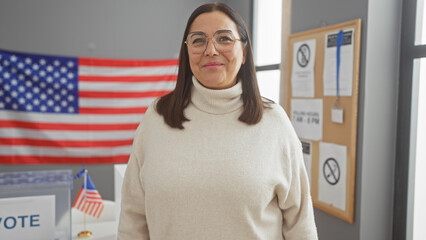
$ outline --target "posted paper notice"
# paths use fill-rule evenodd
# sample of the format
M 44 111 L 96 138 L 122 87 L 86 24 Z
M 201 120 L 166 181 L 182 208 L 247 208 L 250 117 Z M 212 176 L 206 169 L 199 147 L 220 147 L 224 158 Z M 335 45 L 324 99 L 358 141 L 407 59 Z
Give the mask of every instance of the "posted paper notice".
M 316 39 L 306 41 L 294 43 L 293 50 L 292 77 L 291 75 L 292 97 L 314 97 L 314 71 L 315 61 L 316 43 Z
M 319 147 L 319 156 L 318 199 L 320 201 L 345 211 L 346 207 L 346 187 L 347 153 L 347 147 L 343 145 L 332 144 L 330 143 L 320 142 Z
M 311 178 L 312 160 L 312 142 L 308 141 L 301 141 L 303 149 L 303 156 L 306 170 L 308 175 L 309 181 L 310 182 L 311 182 Z
M 291 120 L 297 134 L 299 138 L 307 139 L 316 141 L 322 139 L 323 117 L 323 99 L 291 99 Z
M 340 49 L 340 59 L 339 94 L 341 96 L 352 96 L 353 70 L 353 64 L 354 48 L 353 39 L 354 29 L 344 30 L 344 36 L 343 43 Z M 336 66 L 337 62 L 336 58 L 337 46 L 336 48 L 337 38 L 337 32 L 335 33 L 327 34 L 325 37 L 324 72 L 323 70 L 324 92 L 324 96 L 336 96 L 337 89 L 336 74 L 337 69 Z

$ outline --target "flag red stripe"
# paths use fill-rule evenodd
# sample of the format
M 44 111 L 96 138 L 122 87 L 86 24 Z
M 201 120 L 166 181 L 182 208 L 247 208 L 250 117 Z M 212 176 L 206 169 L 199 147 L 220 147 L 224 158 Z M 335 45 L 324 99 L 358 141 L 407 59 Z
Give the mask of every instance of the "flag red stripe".
M 80 188 L 80 189 L 79 193 L 78 193 L 75 201 L 74 202 L 72 207 L 74 207 L 78 204 L 76 203 L 81 203 L 79 202 L 78 202 L 81 195 L 82 193 L 83 195 L 82 191 L 83 193 L 83 188 Z
M 101 208 L 98 213 L 96 217 L 99 218 L 101 214 L 102 213 L 104 208 L 104 204 L 103 204 L 100 206 Z
M 84 209 L 86 205 L 86 202 L 84 201 L 84 197 L 82 194 L 80 197 L 80 202 L 77 208 L 77 209 L 81 210 L 85 210 Z
M 82 207 L 83 201 L 82 201 L 80 196 L 78 196 L 78 201 L 79 201 L 77 206 L 76 207 L 77 209 L 81 209 Z
M 87 193 L 87 197 L 91 200 L 101 199 L 99 193 L 98 194 L 97 190 L 88 190 Z
M 93 213 L 94 210 L 96 205 L 92 203 L 88 203 L 90 204 L 90 208 L 89 209 L 87 209 L 91 211 L 88 211 L 88 215 L 94 216 Z
M 95 217 L 99 218 L 101 213 L 102 213 L 102 212 L 104 205 L 105 204 L 99 204 L 98 207 L 95 212 Z
M 110 124 L 88 124 L 56 123 L 52 123 L 32 122 L 12 120 L 0 120 L 0 128 L 19 128 L 26 129 L 49 130 L 58 130 L 81 131 L 102 131 L 109 130 L 107 131 L 122 130 L 135 130 L 139 124 L 137 123 Z
M 170 92 L 170 90 L 166 90 L 162 91 L 156 91 L 136 92 L 103 92 L 83 91 L 79 91 L 79 97 L 86 98 L 135 98 L 154 97 L 158 97 L 166 94 Z
M 19 138 L 0 138 L 0 145 L 21 146 L 33 146 L 44 147 L 75 148 L 89 148 L 108 147 L 127 146 L 132 145 L 133 139 L 121 140 L 98 140 L 84 141 L 78 140 L 80 141 L 72 140 L 43 140 L 39 139 Z
M 88 195 L 92 195 L 95 196 L 93 195 L 98 195 L 98 193 L 96 189 L 87 189 L 87 193 Z
M 148 107 L 143 107 L 123 108 L 100 108 L 84 107 L 80 107 L 79 109 L 79 113 L 84 114 L 128 114 L 141 113 L 141 114 L 145 113 Z
M 85 203 L 83 209 L 86 214 L 87 214 L 88 211 L 90 207 L 90 203 L 86 202 Z
M 84 200 L 84 190 L 82 187 L 81 189 L 78 196 L 78 202 L 77 209 L 80 209 L 80 211 L 83 207 L 85 203 Z
M 93 203 L 98 203 L 102 202 L 102 199 L 99 195 L 98 197 L 94 198 L 96 197 L 87 197 L 87 201 Z
M 154 60 L 138 60 L 106 59 L 84 58 L 79 58 L 78 63 L 80 66 L 85 65 L 92 66 L 115 67 L 145 67 L 168 66 L 173 66 L 178 65 L 178 60 L 176 59 Z
M 91 213 L 92 216 L 97 217 L 98 210 L 99 210 L 102 204 L 103 203 L 97 203 L 93 209 Z
M 80 75 L 79 77 L 79 81 L 84 82 L 149 82 L 170 81 L 176 81 L 177 79 L 177 75 L 171 75 L 149 76 L 92 76 Z
M 88 193 L 86 196 L 88 200 L 88 201 L 95 202 L 99 202 L 99 200 L 103 200 L 102 199 L 98 192 L 97 191 L 93 193 L 90 193 L 90 195 L 88 191 Z
M 100 164 L 123 163 L 127 163 L 129 159 L 130 154 L 124 154 L 126 155 L 106 156 L 95 156 L 91 157 L 91 156 L 80 157 L 60 156 L 36 156 L 30 155 L 26 156 L 8 155 L 0 155 L 0 164 L 71 164 L 69 163 L 76 164 Z

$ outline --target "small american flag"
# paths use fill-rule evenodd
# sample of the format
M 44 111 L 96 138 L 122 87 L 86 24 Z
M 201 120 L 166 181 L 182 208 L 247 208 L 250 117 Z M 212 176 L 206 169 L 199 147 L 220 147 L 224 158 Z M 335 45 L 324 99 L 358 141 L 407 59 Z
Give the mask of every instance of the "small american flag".
M 177 76 L 177 60 L 122 60 L 66 57 L 26 54 L 0 50 L 0 164 L 71 164 L 126 163 L 129 157 L 134 132 L 147 108 L 154 99 L 167 93 L 174 89 Z
M 87 172 L 85 168 L 77 174 L 76 178 L 80 178 L 82 175 L 86 175 L 85 181 L 88 183 L 86 188 L 84 182 L 74 202 L 72 207 L 77 209 L 89 215 L 94 217 L 99 218 L 104 208 L 104 204 L 103 204 L 101 195 L 100 195 Z

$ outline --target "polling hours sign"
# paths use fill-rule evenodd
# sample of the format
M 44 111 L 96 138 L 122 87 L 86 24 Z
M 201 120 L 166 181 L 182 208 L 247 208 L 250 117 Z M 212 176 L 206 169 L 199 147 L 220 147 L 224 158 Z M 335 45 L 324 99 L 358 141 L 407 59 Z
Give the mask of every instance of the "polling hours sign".
M 299 138 L 307 139 L 316 141 L 322 139 L 323 115 L 323 99 L 308 99 L 310 100 L 302 99 L 292 99 L 291 104 L 291 120 L 297 134 Z

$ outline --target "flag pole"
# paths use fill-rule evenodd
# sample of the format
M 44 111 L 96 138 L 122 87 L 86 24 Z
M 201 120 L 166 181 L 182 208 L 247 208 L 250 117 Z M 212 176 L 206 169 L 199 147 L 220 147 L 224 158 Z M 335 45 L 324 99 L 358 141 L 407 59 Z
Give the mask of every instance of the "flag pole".
M 93 236 L 92 232 L 88 231 L 86 227 L 86 216 L 87 198 L 87 177 L 88 171 L 89 170 L 85 169 L 84 174 L 84 195 L 83 212 L 84 216 L 83 217 L 84 230 L 79 233 L 78 236 L 79 239 L 83 239 L 90 238 Z
M 86 231 L 87 230 L 86 225 L 86 215 L 87 199 L 87 175 L 88 171 L 89 170 L 85 169 L 84 176 L 84 204 L 83 208 L 84 218 L 83 217 L 84 229 L 82 230 Z

